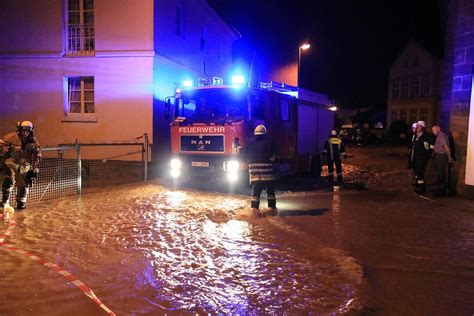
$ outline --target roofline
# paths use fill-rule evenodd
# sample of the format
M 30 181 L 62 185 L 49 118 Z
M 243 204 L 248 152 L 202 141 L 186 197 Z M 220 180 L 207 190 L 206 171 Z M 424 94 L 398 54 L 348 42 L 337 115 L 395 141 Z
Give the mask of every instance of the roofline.
M 242 38 L 242 36 L 240 32 L 229 22 L 227 21 L 215 6 L 211 4 L 208 0 L 206 0 L 206 1 L 209 6 L 215 13 L 230 29 L 236 35 L 238 39 Z
M 435 55 L 428 49 L 422 44 L 418 41 L 413 38 L 410 38 L 410 39 L 406 41 L 404 45 L 400 47 L 396 56 L 390 64 L 389 68 L 391 68 L 402 54 L 405 49 L 412 43 L 428 53 L 432 58 L 438 61 L 440 61 L 443 59 L 442 58 Z

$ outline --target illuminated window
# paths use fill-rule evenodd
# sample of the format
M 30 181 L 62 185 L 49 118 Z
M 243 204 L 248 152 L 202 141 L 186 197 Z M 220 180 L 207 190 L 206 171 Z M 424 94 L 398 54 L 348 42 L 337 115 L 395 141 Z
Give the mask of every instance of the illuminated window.
M 176 5 L 176 35 L 180 37 L 183 37 L 183 10 L 181 5 L 177 4 Z
M 421 78 L 421 96 L 423 96 L 425 97 L 430 95 L 430 74 L 428 73 L 424 73 Z
M 73 78 L 68 78 L 68 114 L 75 115 L 82 115 L 93 114 L 95 113 L 94 98 L 94 77 L 75 77 Z
M 425 122 L 428 121 L 429 112 L 428 108 L 421 108 L 420 111 L 420 120 L 425 121 Z
M 280 100 L 280 117 L 282 121 L 289 121 L 290 117 L 290 110 L 289 101 L 287 100 Z
M 409 112 L 409 117 L 411 123 L 412 121 L 412 123 L 417 121 L 417 109 L 410 109 Z
M 94 0 L 67 0 L 67 15 L 66 28 L 67 26 L 66 35 L 66 54 L 71 55 L 93 55 L 95 50 L 94 19 Z
M 394 79 L 393 83 L 392 94 L 392 100 L 397 100 L 399 97 L 400 81 L 397 77 L 397 79 Z

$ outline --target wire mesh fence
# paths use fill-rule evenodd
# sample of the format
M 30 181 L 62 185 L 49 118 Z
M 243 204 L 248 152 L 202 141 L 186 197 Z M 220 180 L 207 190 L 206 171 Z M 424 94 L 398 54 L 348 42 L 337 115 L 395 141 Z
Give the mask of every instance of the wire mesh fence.
M 59 197 L 81 193 L 82 188 L 102 187 L 141 181 L 146 179 L 147 164 L 149 156 L 147 137 L 144 143 L 111 143 L 63 144 L 57 147 L 46 147 L 42 149 L 42 160 L 40 164 L 40 172 L 38 178 L 33 184 L 29 191 L 28 198 L 28 203 L 50 200 Z M 16 200 L 17 190 L 15 185 L 10 198 L 11 205 L 16 206 Z M 4 173 L 0 171 L 0 181 L 2 184 Z
M 144 169 L 145 153 L 143 143 L 116 143 L 114 144 L 80 144 L 80 152 L 82 164 L 82 186 L 85 188 L 90 187 L 115 185 L 139 181 L 145 178 Z

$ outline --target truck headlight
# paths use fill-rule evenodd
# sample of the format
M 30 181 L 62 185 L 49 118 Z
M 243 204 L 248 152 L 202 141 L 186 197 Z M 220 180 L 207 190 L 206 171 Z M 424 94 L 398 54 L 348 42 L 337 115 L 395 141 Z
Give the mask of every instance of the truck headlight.
M 228 174 L 227 172 L 227 177 L 230 182 L 234 182 L 238 180 L 238 173 L 234 172 L 229 172 Z
M 240 165 L 238 161 L 228 161 L 226 165 L 226 171 L 232 173 L 237 173 L 239 171 L 240 167 Z
M 182 172 L 178 169 L 172 169 L 170 173 L 171 175 L 171 177 L 176 178 L 180 177 L 181 173 Z
M 175 158 L 172 158 L 170 162 L 170 166 L 172 170 L 177 170 L 181 169 L 182 165 L 181 161 L 179 159 Z

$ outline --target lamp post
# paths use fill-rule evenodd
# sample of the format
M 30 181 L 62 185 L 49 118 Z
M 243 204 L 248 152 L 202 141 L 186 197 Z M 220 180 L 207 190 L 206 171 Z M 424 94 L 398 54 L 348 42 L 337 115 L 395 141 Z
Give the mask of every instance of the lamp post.
M 301 45 L 298 50 L 298 62 L 297 79 L 297 85 L 299 88 L 300 77 L 301 59 L 303 49 L 304 50 L 306 50 L 310 48 L 310 44 L 309 43 L 305 43 Z

